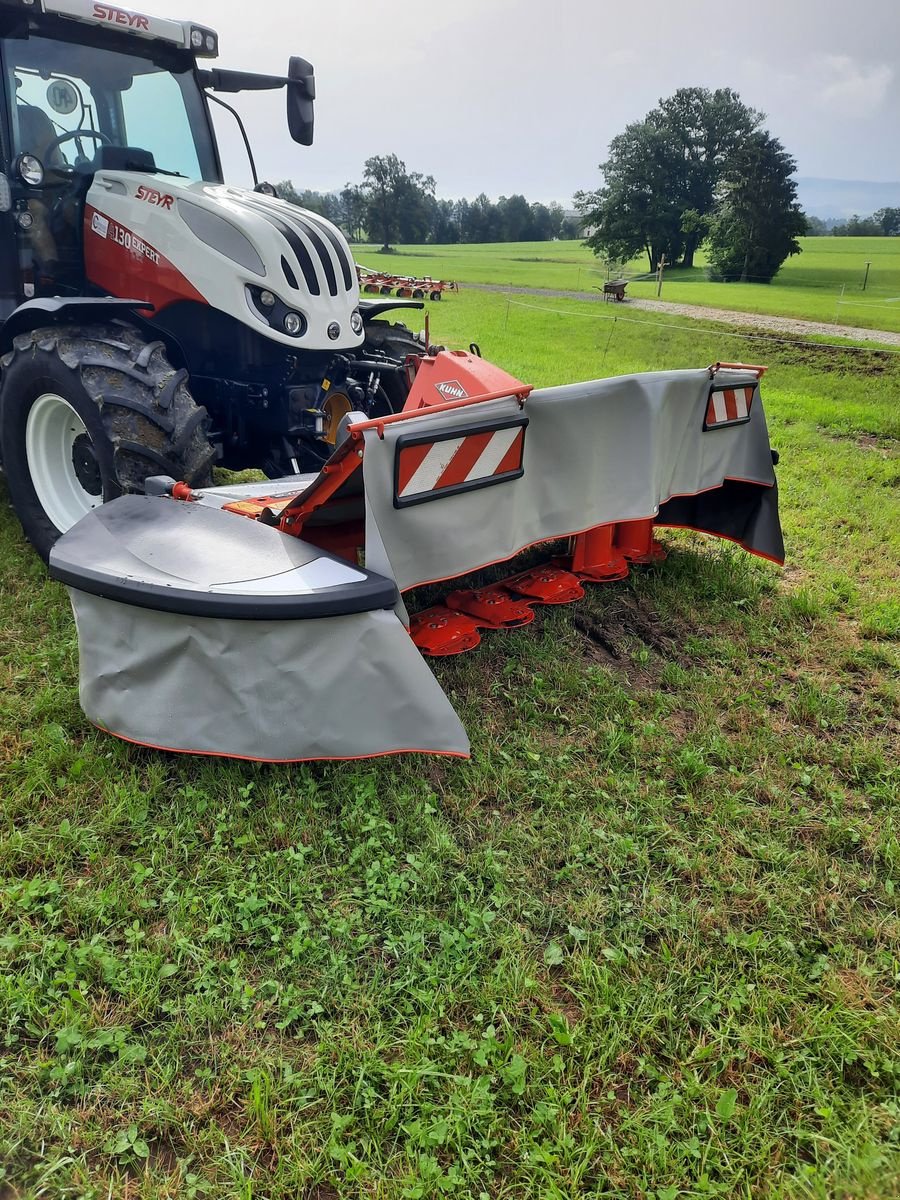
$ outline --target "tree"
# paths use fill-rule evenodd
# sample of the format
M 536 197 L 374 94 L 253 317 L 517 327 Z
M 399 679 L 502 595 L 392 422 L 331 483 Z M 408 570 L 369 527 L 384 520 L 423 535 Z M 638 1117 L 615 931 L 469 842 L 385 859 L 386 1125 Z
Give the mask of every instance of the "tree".
M 361 187 L 348 182 L 340 193 L 340 224 L 350 241 L 362 242 L 366 220 L 367 206 L 366 198 Z
M 716 189 L 724 167 L 735 148 L 762 123 L 762 114 L 744 104 L 738 95 L 728 88 L 714 90 L 692 87 L 679 89 L 673 96 L 661 101 L 658 108 L 648 118 L 665 129 L 672 159 L 666 164 L 674 186 L 673 197 L 681 208 L 681 231 L 684 236 L 682 267 L 692 267 L 695 252 L 705 237 L 715 202 Z
M 431 224 L 428 240 L 438 244 L 457 244 L 460 239 L 460 230 L 458 216 L 458 207 L 455 201 L 445 200 L 433 200 Z
M 532 212 L 528 202 L 524 196 L 517 194 L 509 197 L 501 197 L 497 205 L 499 220 L 502 230 L 502 240 L 515 242 L 531 240 Z
M 831 231 L 827 223 L 822 219 L 814 215 L 806 215 L 807 227 L 807 236 L 819 237 L 828 235 Z
M 797 165 L 778 139 L 763 131 L 755 131 L 733 151 L 725 168 L 719 190 L 717 208 L 709 232 L 709 254 L 712 277 L 727 281 L 736 280 L 770 282 L 786 258 L 801 251 L 796 238 L 806 232 L 806 219 L 796 199 L 797 186 L 792 177 Z
M 854 213 L 845 223 L 837 223 L 832 230 L 833 236 L 846 237 L 872 237 L 883 236 L 883 230 L 879 221 L 874 217 L 862 217 Z
M 373 156 L 365 161 L 362 189 L 366 199 L 366 223 L 370 234 L 376 234 L 382 240 L 382 250 L 389 250 L 391 241 L 400 240 L 411 242 L 424 241 L 429 227 L 429 201 L 434 198 L 435 182 L 432 177 L 410 172 L 395 153 L 385 156 Z
M 580 218 L 575 214 L 565 214 L 560 228 L 559 237 L 563 240 L 576 240 L 584 237 L 584 230 Z
M 298 190 L 291 181 L 283 181 L 275 186 L 279 197 L 307 210 L 318 214 L 331 221 L 340 222 L 340 202 L 338 197 L 331 193 L 322 193 L 309 189 Z
M 683 266 L 692 267 L 695 252 L 706 234 L 714 208 L 716 191 L 724 166 L 736 147 L 760 126 L 763 115 L 745 105 L 731 89 L 683 88 L 657 105 L 641 122 L 632 123 L 610 143 L 609 159 L 601 166 L 605 183 L 596 193 L 577 193 L 576 205 L 585 225 L 591 229 L 588 243 L 599 254 L 626 261 L 642 251 L 647 253 L 651 270 L 655 269 L 664 253 L 670 263 L 681 257 Z
M 626 262 L 641 253 L 646 253 L 652 271 L 664 254 L 671 260 L 682 243 L 679 205 L 674 202 L 667 183 L 667 173 L 663 165 L 670 158 L 665 142 L 665 132 L 648 120 L 631 124 L 611 142 L 609 158 L 602 166 L 604 185 L 594 193 L 576 193 L 576 206 L 589 233 L 586 242 L 596 253 Z
M 885 207 L 878 210 L 874 213 L 873 218 L 881 227 L 883 235 L 889 237 L 900 236 L 900 207 Z

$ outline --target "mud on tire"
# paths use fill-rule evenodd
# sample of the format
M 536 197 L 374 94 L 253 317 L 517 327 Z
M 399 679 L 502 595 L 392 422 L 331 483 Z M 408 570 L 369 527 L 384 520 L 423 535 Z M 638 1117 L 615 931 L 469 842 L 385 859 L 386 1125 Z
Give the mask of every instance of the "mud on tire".
M 208 417 L 205 409 L 196 405 L 187 386 L 188 373 L 171 366 L 163 342 L 148 342 L 129 326 L 113 324 L 91 328 L 59 327 L 34 330 L 15 339 L 13 350 L 3 358 L 0 382 L 0 450 L 12 502 L 27 537 L 46 560 L 57 538 L 77 519 L 80 503 L 86 510 L 124 493 L 142 492 L 147 476 L 165 474 L 199 487 L 209 485 L 215 453 L 207 438 Z M 75 480 L 74 501 L 56 505 L 56 520 L 47 512 L 39 494 L 52 487 L 57 460 L 61 477 Z M 60 449 L 58 433 L 59 414 L 73 414 Z M 45 460 L 41 458 L 39 439 L 44 426 L 52 433 Z M 43 425 L 28 416 L 43 405 L 51 415 Z M 79 432 L 69 453 L 68 439 L 76 427 Z

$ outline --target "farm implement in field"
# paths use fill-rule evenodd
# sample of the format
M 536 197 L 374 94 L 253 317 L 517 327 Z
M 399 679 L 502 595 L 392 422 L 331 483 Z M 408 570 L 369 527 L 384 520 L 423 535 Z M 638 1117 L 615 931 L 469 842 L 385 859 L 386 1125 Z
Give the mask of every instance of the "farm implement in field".
M 389 274 L 369 270 L 357 264 L 357 272 L 361 291 L 366 294 L 373 295 L 379 294 L 383 296 L 395 295 L 399 298 L 406 299 L 440 301 L 446 291 L 459 291 L 458 283 L 424 277 L 413 277 Z
M 374 419 L 352 412 L 342 420 L 333 455 L 317 475 L 199 490 L 166 478 L 148 480 L 148 496 L 125 496 L 94 511 L 54 546 L 50 572 L 69 588 L 80 636 L 82 706 L 94 724 L 129 741 L 176 751 L 275 761 L 362 757 L 413 751 L 462 756 L 470 752 L 466 731 L 424 658 L 472 650 L 484 631 L 527 625 L 537 604 L 573 603 L 588 585 L 622 579 L 633 564 L 658 561 L 664 554 L 652 535 L 658 526 L 687 527 L 729 539 L 766 559 L 784 560 L 773 461 L 759 390 L 760 369 L 737 365 L 630 376 L 536 391 L 470 353 L 441 351 L 410 357 L 411 390 L 403 412 Z M 565 539 L 568 547 L 551 561 L 480 591 L 451 584 L 445 603 L 408 617 L 403 598 L 423 587 L 512 560 L 524 549 Z

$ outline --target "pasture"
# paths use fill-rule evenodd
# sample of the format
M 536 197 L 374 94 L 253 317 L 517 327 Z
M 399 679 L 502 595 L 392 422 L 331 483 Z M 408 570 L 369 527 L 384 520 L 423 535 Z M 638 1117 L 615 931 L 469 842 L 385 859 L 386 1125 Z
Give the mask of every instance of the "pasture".
M 664 531 L 671 557 L 513 634 L 487 636 L 478 651 L 436 667 L 474 737 L 471 763 L 420 759 L 280 768 L 178 758 L 127 747 L 88 728 L 77 705 L 77 640 L 66 598 L 25 544 L 0 487 L 0 1027 L 0 1195 L 11 1200 L 299 1200 L 575 1200 L 767 1197 L 888 1199 L 900 1193 L 900 1113 L 898 747 L 900 740 L 900 354 L 750 343 L 695 322 L 606 321 L 613 308 L 554 300 L 565 316 L 466 291 L 431 307 L 434 339 L 456 346 L 479 340 L 485 355 L 535 384 L 760 356 L 772 366 L 762 388 L 779 467 L 789 564 L 783 573 L 724 544 Z M 584 251 L 564 245 L 543 248 L 566 261 L 535 263 L 514 248 L 417 251 L 410 268 L 469 278 L 574 288 Z M 807 316 L 815 288 L 759 289 Z
M 788 260 L 772 284 L 710 283 L 705 277 L 702 254 L 697 256 L 697 266 L 691 270 L 671 269 L 665 273 L 662 298 L 668 301 L 896 331 L 900 331 L 900 238 L 822 238 L 801 238 L 802 253 Z M 367 267 L 474 283 L 580 291 L 601 287 L 607 276 L 607 268 L 580 241 L 483 245 L 397 247 L 396 253 L 384 254 L 375 246 L 355 247 L 356 259 Z M 643 278 L 630 283 L 628 295 L 644 299 L 656 298 L 656 278 Z M 624 277 L 647 276 L 649 265 L 645 256 L 624 266 Z M 871 262 L 867 289 L 862 291 L 866 260 Z

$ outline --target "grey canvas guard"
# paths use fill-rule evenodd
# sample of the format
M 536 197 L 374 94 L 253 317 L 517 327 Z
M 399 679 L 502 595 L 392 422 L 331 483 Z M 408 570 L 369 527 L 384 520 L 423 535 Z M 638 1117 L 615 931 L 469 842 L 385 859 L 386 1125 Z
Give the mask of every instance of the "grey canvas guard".
M 87 717 L 101 729 L 139 744 L 165 750 L 275 762 L 366 757 L 411 751 L 467 757 L 470 743 L 458 716 L 395 614 L 387 610 L 305 621 L 252 621 L 200 618 L 143 609 L 69 589 L 80 641 L 80 702 Z
M 51 555 L 51 574 L 67 585 L 79 633 L 81 706 L 92 723 L 127 740 L 161 749 L 271 761 L 357 758 L 406 751 L 468 755 L 469 741 L 458 717 L 391 607 L 398 597 L 394 583 L 263 525 L 219 509 L 157 497 L 125 496 L 90 513 L 57 543 Z
M 385 425 L 382 439 L 375 428 L 365 431 L 366 567 L 395 580 L 401 592 L 422 584 L 450 579 L 509 558 L 535 543 L 578 533 L 602 524 L 655 517 L 672 496 L 692 496 L 720 487 L 731 478 L 774 489 L 775 479 L 765 415 L 758 393 L 746 424 L 703 432 L 711 382 L 708 369 L 632 375 L 535 391 L 523 407 L 529 419 L 524 452 L 524 475 L 518 479 L 400 509 L 394 506 L 397 442 L 411 434 L 452 432 L 462 435 L 467 428 L 521 414 L 516 399 L 502 399 Z M 720 369 L 715 383 L 739 387 L 756 383 L 756 374 Z

